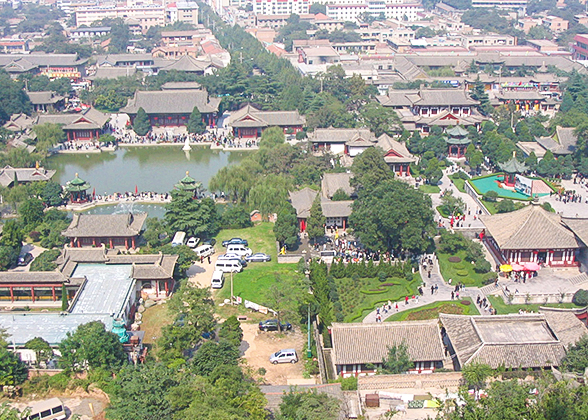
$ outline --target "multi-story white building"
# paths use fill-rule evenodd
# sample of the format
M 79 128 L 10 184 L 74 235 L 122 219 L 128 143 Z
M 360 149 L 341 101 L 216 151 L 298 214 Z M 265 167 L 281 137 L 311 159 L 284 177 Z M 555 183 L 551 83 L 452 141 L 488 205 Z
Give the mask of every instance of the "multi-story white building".
M 167 22 L 172 24 L 178 21 L 188 23 L 195 25 L 198 25 L 199 8 L 196 2 L 179 1 L 174 3 L 169 3 L 167 6 L 167 15 L 166 13 Z
M 80 7 L 75 10 L 76 20 L 77 27 L 84 25 L 89 26 L 94 22 L 99 21 L 105 18 L 120 18 L 125 19 L 130 18 L 138 21 L 143 31 L 153 26 L 165 26 L 166 22 L 166 10 L 164 6 L 156 5 L 148 5 L 140 6 L 138 5 L 133 7 L 121 6 L 104 6 Z
M 255 0 L 253 7 L 253 11 L 257 14 L 272 15 L 309 14 L 309 0 Z
M 511 9 L 526 9 L 529 0 L 472 0 L 472 6 L 478 8 L 488 8 Z
M 334 4 L 326 4 L 327 16 L 332 19 L 346 21 L 356 21 L 362 14 L 367 13 L 372 16 L 379 16 L 383 15 L 387 19 L 394 19 L 402 21 L 414 21 L 418 20 L 417 14 L 423 11 L 423 6 L 419 3 L 405 3 L 387 0 L 356 0 L 351 3 L 350 0 L 341 0 Z

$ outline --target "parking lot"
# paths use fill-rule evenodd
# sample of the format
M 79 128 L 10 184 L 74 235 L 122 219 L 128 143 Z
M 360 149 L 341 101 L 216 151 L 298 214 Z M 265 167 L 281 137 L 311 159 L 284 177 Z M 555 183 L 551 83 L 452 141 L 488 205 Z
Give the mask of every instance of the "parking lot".
M 303 361 L 301 360 L 294 364 L 288 363 L 273 365 L 269 360 L 270 355 L 278 350 L 285 349 L 294 348 L 297 352 L 299 360 L 303 357 L 302 351 L 304 342 L 306 336 L 297 329 L 286 334 L 280 334 L 276 332 L 260 332 L 257 324 L 249 323 L 241 323 L 244 334 L 241 349 L 244 350 L 244 357 L 247 361 L 247 365 L 252 368 L 255 373 L 262 367 L 267 371 L 263 376 L 265 383 L 275 385 L 284 385 L 300 383 L 303 379 Z

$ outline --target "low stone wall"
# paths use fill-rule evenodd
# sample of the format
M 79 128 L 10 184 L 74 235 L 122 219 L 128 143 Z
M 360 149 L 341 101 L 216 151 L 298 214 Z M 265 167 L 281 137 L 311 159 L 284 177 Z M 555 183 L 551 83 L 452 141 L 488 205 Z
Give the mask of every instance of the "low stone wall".
M 505 303 L 510 304 L 550 304 L 567 303 L 571 303 L 574 295 L 574 293 L 568 293 L 562 294 L 558 293 L 544 294 L 524 294 L 520 293 L 518 294 L 513 294 L 509 296 L 508 295 L 504 297 Z
M 284 255 L 278 255 L 277 260 L 278 258 L 278 263 L 298 263 L 303 256 L 302 254 L 288 254 Z
M 378 375 L 361 377 L 358 378 L 358 390 L 374 390 L 397 389 L 413 389 L 436 388 L 442 389 L 451 388 L 456 388 L 463 384 L 463 381 L 461 372 L 442 372 L 444 373 L 421 374 Z
M 489 215 L 490 213 L 484 205 L 478 196 L 478 195 L 474 189 L 470 184 L 468 180 L 464 183 L 464 188 L 467 194 L 471 196 L 478 205 L 482 211 L 485 215 Z

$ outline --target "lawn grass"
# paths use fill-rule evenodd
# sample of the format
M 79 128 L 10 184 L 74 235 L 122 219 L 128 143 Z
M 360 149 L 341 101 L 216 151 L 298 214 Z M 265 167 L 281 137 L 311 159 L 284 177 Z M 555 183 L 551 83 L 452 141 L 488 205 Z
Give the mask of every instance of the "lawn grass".
M 580 308 L 573 303 L 549 304 L 517 304 L 511 305 L 505 303 L 502 297 L 498 296 L 486 296 L 494 309 L 496 309 L 497 314 L 503 314 L 518 313 L 520 309 L 529 312 L 538 312 L 540 306 L 547 307 L 570 308 Z
M 217 242 L 215 248 L 217 253 L 224 253 L 225 249 L 222 245 L 222 241 L 237 237 L 247 240 L 253 253 L 262 252 L 271 255 L 273 261 L 277 260 L 277 253 L 275 237 L 273 231 L 274 223 L 264 222 L 254 225 L 253 227 L 241 229 L 229 229 L 221 230 L 219 234 L 216 237 Z
M 487 201 L 482 199 L 481 201 L 486 208 L 492 215 L 498 213 L 498 205 L 501 200 L 494 202 Z M 528 203 L 517 201 L 518 200 L 513 200 L 513 201 L 515 205 L 515 211 L 520 209 L 526 206 L 527 204 Z
M 419 190 L 424 193 L 429 194 L 441 193 L 440 192 L 440 187 L 436 185 L 428 185 L 424 184 L 419 186 Z
M 406 279 L 396 278 L 388 278 L 384 282 L 380 282 L 378 278 L 363 278 L 356 281 L 350 278 L 335 279 L 338 294 L 342 312 L 344 316 L 343 322 L 356 322 L 361 320 L 378 306 L 385 302 L 391 301 L 393 302 L 403 300 L 406 295 L 411 296 L 416 293 L 418 287 L 422 282 L 419 274 L 415 273 L 413 280 L 409 283 Z M 385 290 L 381 293 L 368 293 L 375 290 Z M 392 282 L 394 286 L 381 286 Z
M 477 310 L 476 306 L 470 298 L 459 299 L 461 300 L 447 301 L 442 301 L 431 303 L 431 304 L 397 313 L 385 319 L 386 322 L 412 320 L 421 320 L 436 319 L 440 313 L 467 315 L 479 315 L 479 311 Z M 470 301 L 470 305 L 465 305 L 460 302 L 464 300 Z
M 442 275 L 447 282 L 452 278 L 452 285 L 455 285 L 460 282 L 467 286 L 472 286 L 483 287 L 484 285 L 483 281 L 487 278 L 488 274 L 475 273 L 474 266 L 470 261 L 466 261 L 466 255 L 465 251 L 460 251 L 455 254 L 451 255 L 439 252 L 437 255 L 438 257 L 440 270 Z M 447 260 L 452 256 L 460 257 L 462 261 L 458 263 L 452 263 Z M 467 275 L 461 275 L 457 272 L 467 272 Z
M 249 228 L 223 230 L 216 236 L 217 242 L 215 246 L 218 253 L 224 253 L 225 249 L 222 245 L 222 241 L 235 237 L 239 237 L 247 240 L 253 252 L 263 252 L 271 256 L 272 261 L 265 263 L 250 263 L 241 273 L 233 274 L 233 287 L 234 295 L 264 305 L 265 293 L 275 281 L 277 275 L 286 281 L 300 278 L 304 275 L 296 272 L 297 264 L 277 264 L 277 252 L 273 230 L 273 223 L 263 222 Z M 230 297 L 230 274 L 225 274 L 225 286 L 215 296 L 222 301 Z
M 460 192 L 465 193 L 465 180 L 460 178 L 459 176 L 459 172 L 458 172 L 451 175 L 449 175 L 449 177 L 453 182 L 453 183 Z
M 142 318 L 141 331 L 145 331 L 144 342 L 147 345 L 153 345 L 157 339 L 161 336 L 161 330 L 163 326 L 171 324 L 174 320 L 174 316 L 171 312 L 167 310 L 167 304 L 158 304 L 146 309 Z
M 440 205 L 436 207 L 436 208 L 440 215 L 444 218 L 449 218 L 452 216 L 445 211 L 445 206 L 441 205 Z

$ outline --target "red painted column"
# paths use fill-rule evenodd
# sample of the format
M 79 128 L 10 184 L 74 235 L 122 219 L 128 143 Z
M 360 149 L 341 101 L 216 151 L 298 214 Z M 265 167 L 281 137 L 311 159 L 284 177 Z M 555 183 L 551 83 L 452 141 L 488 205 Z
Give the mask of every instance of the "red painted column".
M 125 238 L 125 248 L 128 250 L 129 249 L 128 238 Z
M 166 280 L 165 282 L 165 286 L 166 296 L 169 296 L 169 288 L 168 281 L 170 280 Z
M 54 302 L 56 301 L 55 286 L 52 286 L 52 297 Z
M 31 287 L 31 290 L 32 302 L 35 303 L 35 300 L 34 287 Z
M 112 249 L 114 248 L 113 244 L 113 240 L 114 239 L 110 238 L 109 239 L 110 248 Z
M 132 248 L 135 249 L 136 247 L 136 238 L 134 237 L 132 237 Z
M 94 247 L 96 246 L 96 238 L 92 238 L 92 242 Z
M 155 280 L 156 288 L 156 295 L 158 298 L 159 294 L 159 281 L 157 280 Z
M 70 246 L 73 247 L 74 247 L 74 240 L 72 237 L 70 241 Z
M 14 300 L 13 287 L 11 286 L 10 285 L 9 290 L 10 290 L 11 302 L 14 302 Z

